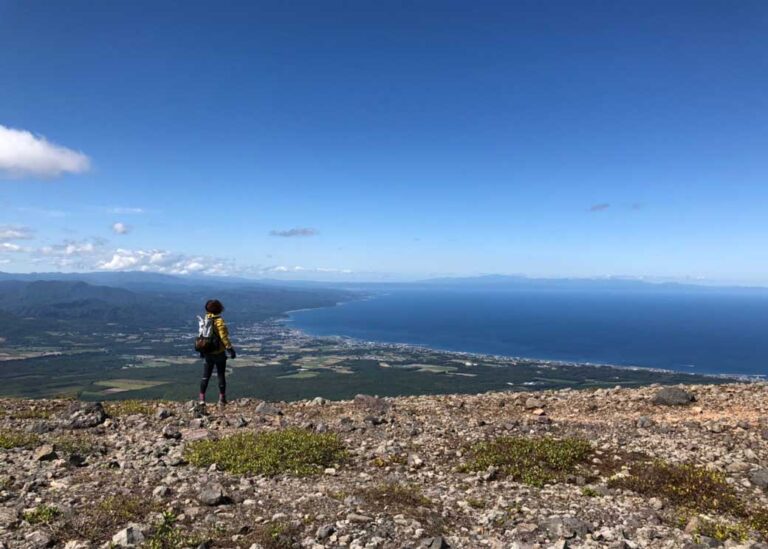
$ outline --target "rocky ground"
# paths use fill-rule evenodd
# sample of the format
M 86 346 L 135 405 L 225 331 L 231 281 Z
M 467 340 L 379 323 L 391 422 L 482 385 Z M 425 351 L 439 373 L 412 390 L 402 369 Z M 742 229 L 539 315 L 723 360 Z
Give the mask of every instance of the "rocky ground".
M 757 519 L 768 505 L 768 384 L 686 386 L 674 391 L 657 387 L 523 393 L 497 392 L 471 396 L 448 395 L 381 399 L 360 394 L 354 401 L 267 403 L 245 399 L 203 411 L 192 403 L 148 402 L 97 405 L 70 401 L 0 400 L 5 415 L 0 421 L 0 547 L 245 547 L 457 548 L 566 547 L 766 547 L 762 537 L 768 526 Z M 336 433 L 349 455 L 309 476 L 232 474 L 216 464 L 202 467 L 189 463 L 187 446 L 202 440 L 225 440 L 233 434 L 271 432 L 295 427 L 317 433 Z M 478 451 L 472 444 L 500 437 L 578 439 L 589 441 L 589 456 L 552 481 L 536 486 L 514 477 L 504 466 L 468 467 Z M 690 464 L 715 472 L 738 505 L 709 499 L 700 486 L 640 494 L 615 481 L 628 476 L 639 463 Z

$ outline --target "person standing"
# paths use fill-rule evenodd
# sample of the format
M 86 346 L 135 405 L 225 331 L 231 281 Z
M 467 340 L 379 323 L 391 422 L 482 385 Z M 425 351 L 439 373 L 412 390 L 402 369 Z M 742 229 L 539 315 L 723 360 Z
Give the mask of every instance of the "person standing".
M 232 359 L 236 359 L 236 352 L 232 345 L 226 324 L 221 315 L 225 308 L 219 300 L 208 300 L 205 305 L 206 321 L 211 323 L 212 332 L 215 336 L 216 344 L 210 352 L 200 352 L 204 360 L 204 368 L 200 386 L 199 402 L 205 405 L 205 397 L 210 378 L 215 368 L 218 377 L 219 393 L 218 406 L 223 406 L 227 404 L 226 393 L 226 372 L 227 354 Z

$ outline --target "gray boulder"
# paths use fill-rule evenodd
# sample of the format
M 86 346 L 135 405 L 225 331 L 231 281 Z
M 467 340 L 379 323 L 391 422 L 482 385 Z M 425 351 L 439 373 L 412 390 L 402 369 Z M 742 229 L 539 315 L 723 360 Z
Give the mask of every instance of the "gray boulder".
M 162 430 L 162 436 L 167 439 L 180 439 L 182 435 L 177 426 L 171 424 L 167 424 Z
M 382 414 L 388 411 L 390 407 L 389 403 L 383 399 L 379 397 L 363 394 L 357 394 L 354 399 L 354 404 L 358 407 L 362 408 L 366 410 Z
M 113 536 L 111 543 L 118 547 L 125 548 L 136 547 L 140 545 L 144 542 L 145 538 L 140 526 L 135 524 L 129 524 L 128 526 Z
M 534 409 L 543 408 L 544 404 L 541 400 L 536 398 L 531 397 L 526 400 L 525 404 L 525 408 L 530 410 Z
M 419 549 L 450 549 L 450 546 L 445 539 L 441 535 L 436 537 L 423 539 L 418 542 L 417 547 Z
M 540 527 L 544 529 L 551 538 L 566 538 L 583 537 L 593 530 L 592 525 L 582 520 L 569 516 L 553 516 L 546 519 L 540 523 Z
M 17 510 L 13 508 L 4 507 L 0 507 L 0 528 L 12 528 L 18 523 L 19 519 L 19 514 Z
M 83 429 L 95 427 L 103 423 L 108 417 L 101 403 L 97 402 L 95 403 L 80 403 L 72 412 L 70 416 L 69 425 L 70 429 Z
M 749 479 L 751 483 L 759 487 L 764 489 L 768 488 L 768 469 L 757 469 L 759 470 L 752 471 L 749 475 Z
M 321 526 L 317 529 L 315 537 L 318 541 L 322 541 L 327 539 L 336 531 L 336 527 L 332 524 L 328 524 Z
M 23 546 L 31 549 L 40 549 L 54 546 L 54 542 L 48 533 L 41 531 L 34 531 L 24 536 L 26 544 Z
M 210 506 L 215 506 L 223 504 L 228 501 L 223 488 L 220 484 L 212 484 L 203 487 L 198 494 L 198 500 L 205 505 Z
M 652 399 L 652 403 L 657 405 L 672 406 L 687 405 L 696 400 L 694 395 L 678 387 L 664 387 L 658 391 Z
M 642 416 L 637 420 L 636 425 L 639 428 L 648 428 L 652 427 L 655 423 L 652 419 L 647 416 Z
M 36 449 L 33 454 L 33 459 L 36 461 L 50 461 L 55 459 L 58 457 L 55 450 L 54 446 L 50 444 L 44 444 Z
M 270 415 L 277 416 L 282 415 L 282 411 L 273 404 L 266 402 L 262 402 L 256 407 L 255 411 L 257 414 L 264 415 Z

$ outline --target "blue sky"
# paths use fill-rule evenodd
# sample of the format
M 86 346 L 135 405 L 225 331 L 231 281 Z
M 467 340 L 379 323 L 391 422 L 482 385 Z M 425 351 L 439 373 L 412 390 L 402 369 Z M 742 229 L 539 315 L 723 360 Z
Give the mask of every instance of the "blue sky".
M 768 4 L 762 1 L 506 2 L 475 1 L 235 2 L 0 2 L 0 269 L 10 271 L 133 269 L 316 279 L 394 279 L 503 272 L 540 276 L 632 276 L 768 284 Z

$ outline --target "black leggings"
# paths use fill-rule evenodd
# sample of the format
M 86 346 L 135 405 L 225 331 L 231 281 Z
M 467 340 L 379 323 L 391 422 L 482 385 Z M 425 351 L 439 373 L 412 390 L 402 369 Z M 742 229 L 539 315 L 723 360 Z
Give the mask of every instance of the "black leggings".
M 218 379 L 219 391 L 221 395 L 225 395 L 226 387 L 226 381 L 225 377 L 227 357 L 225 353 L 217 353 L 215 354 L 209 354 L 205 356 L 205 361 L 202 380 L 201 378 L 200 391 L 201 395 L 205 395 L 210 378 L 215 366 Z

